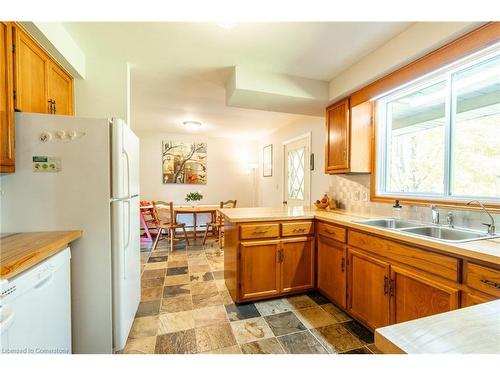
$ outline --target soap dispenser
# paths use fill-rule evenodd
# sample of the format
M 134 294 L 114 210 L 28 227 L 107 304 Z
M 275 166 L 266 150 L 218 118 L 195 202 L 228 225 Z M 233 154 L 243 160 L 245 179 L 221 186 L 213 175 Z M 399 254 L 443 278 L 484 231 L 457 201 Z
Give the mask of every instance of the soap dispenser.
M 394 205 L 393 206 L 393 217 L 397 219 L 400 219 L 401 217 L 401 210 L 402 206 L 400 205 L 399 200 L 396 200 Z

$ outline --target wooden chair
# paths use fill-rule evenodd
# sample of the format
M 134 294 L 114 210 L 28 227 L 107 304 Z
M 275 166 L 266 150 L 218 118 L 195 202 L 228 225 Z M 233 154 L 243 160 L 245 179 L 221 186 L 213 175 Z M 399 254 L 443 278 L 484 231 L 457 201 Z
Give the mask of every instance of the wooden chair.
M 222 249 L 222 242 L 224 226 L 224 218 L 222 214 L 216 213 L 215 218 L 211 222 L 207 223 L 203 240 L 203 244 L 204 246 L 210 229 L 211 228 L 217 232 L 218 236 L 219 248 Z M 220 201 L 220 208 L 235 208 L 238 200 L 229 200 L 224 202 Z
M 176 223 L 176 220 L 173 207 L 173 202 L 153 201 L 153 214 L 154 218 L 158 231 L 156 238 L 153 245 L 153 250 L 155 250 L 160 237 L 163 231 L 166 230 L 170 240 L 170 253 L 174 252 L 173 251 L 173 247 L 177 228 L 182 228 L 187 245 L 189 245 L 189 242 L 185 228 L 185 223 Z

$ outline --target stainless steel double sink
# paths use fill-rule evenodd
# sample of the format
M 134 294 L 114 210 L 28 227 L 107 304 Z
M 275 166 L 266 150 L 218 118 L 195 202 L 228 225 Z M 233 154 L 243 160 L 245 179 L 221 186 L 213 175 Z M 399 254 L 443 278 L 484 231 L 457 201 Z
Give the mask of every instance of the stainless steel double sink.
M 378 219 L 373 219 L 354 221 L 356 223 L 393 230 L 400 232 L 434 239 L 446 242 L 458 243 L 486 239 L 498 238 L 500 235 L 491 235 L 487 233 L 461 228 L 454 228 L 431 224 L 421 223 L 413 221 L 393 218 L 382 218 Z

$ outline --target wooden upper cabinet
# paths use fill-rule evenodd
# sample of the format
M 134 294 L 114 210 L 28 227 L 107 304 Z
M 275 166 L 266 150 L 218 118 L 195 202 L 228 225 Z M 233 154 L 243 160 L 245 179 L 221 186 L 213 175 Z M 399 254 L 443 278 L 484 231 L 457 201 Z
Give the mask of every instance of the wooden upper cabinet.
M 48 92 L 49 100 L 52 100 L 52 113 L 60 115 L 73 115 L 73 79 L 65 72 L 55 64 L 51 63 L 49 67 Z
M 278 295 L 280 288 L 280 274 L 281 266 L 279 260 L 280 241 L 276 240 L 266 241 L 241 242 L 240 247 L 240 281 L 241 299 L 254 299 Z
M 13 63 L 12 48 L 13 44 L 12 33 L 12 24 L 9 22 L 0 22 L 0 173 L 10 173 L 15 171 L 14 134 L 14 113 L 13 90 Z
M 349 145 L 350 126 L 349 117 L 349 99 L 345 99 L 327 108 L 326 113 L 326 130 L 327 134 L 326 155 L 326 163 L 325 167 L 327 173 L 344 172 L 348 171 L 349 165 L 348 151 Z
M 348 98 L 347 98 L 332 105 L 326 109 L 326 127 L 325 172 L 330 174 L 343 173 L 371 173 L 371 168 L 372 136 L 374 107 L 372 102 L 366 102 L 352 107 Z
M 447 285 L 419 274 L 415 271 L 411 271 L 397 266 L 391 266 L 391 283 L 390 287 L 391 301 L 391 323 L 394 324 L 403 322 L 449 311 L 459 308 L 459 289 Z
M 314 242 L 313 237 L 301 237 L 296 239 L 282 241 L 280 250 L 281 252 L 280 258 L 281 266 L 281 292 L 295 292 L 314 288 L 315 273 L 314 250 Z
M 346 297 L 347 251 L 345 245 L 326 237 L 319 235 L 317 238 L 317 284 L 319 291 L 342 308 L 346 308 Z
M 15 50 L 14 54 L 15 68 L 15 88 L 16 94 L 15 109 L 24 112 L 49 113 L 48 92 L 48 74 L 50 61 L 48 56 L 38 45 L 33 39 L 18 27 L 15 27 Z
M 366 325 L 373 329 L 389 325 L 390 321 L 390 297 L 389 293 L 390 271 L 390 265 L 386 262 L 359 251 L 348 248 L 348 311 Z
M 73 78 L 61 68 L 58 65 L 31 37 L 18 26 L 14 28 L 15 38 L 14 66 L 15 72 L 14 88 L 16 93 L 15 109 L 24 112 L 71 115 L 73 114 Z

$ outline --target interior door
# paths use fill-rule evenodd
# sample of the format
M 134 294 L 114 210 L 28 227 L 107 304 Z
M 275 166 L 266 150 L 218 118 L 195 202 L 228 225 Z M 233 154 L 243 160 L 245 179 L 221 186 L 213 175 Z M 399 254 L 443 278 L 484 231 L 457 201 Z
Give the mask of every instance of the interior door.
M 459 308 L 459 290 L 443 284 L 439 282 L 417 274 L 409 270 L 395 266 L 391 266 L 391 323 L 395 324 L 432 315 L 450 311 Z
M 301 237 L 282 241 L 281 249 L 282 253 L 280 257 L 281 265 L 281 292 L 290 292 L 310 289 L 314 287 L 314 279 L 315 275 L 314 270 L 314 242 L 313 237 Z
M 241 258 L 240 265 L 241 281 L 240 290 L 242 299 L 247 299 L 277 295 L 280 290 L 280 276 L 279 249 L 280 243 L 277 239 L 270 241 L 249 241 L 241 242 L 240 247 Z
M 386 326 L 390 323 L 389 304 L 389 273 L 390 267 L 388 263 L 353 249 L 348 248 L 348 309 L 351 314 L 373 329 Z
M 310 205 L 310 134 L 308 134 L 292 140 L 284 144 L 284 153 L 283 157 L 284 163 L 284 201 L 290 206 L 306 206 Z
M 318 288 L 321 292 L 338 305 L 344 308 L 346 307 L 346 279 L 347 269 L 346 271 L 347 255 L 346 246 L 323 236 L 319 235 L 317 247 L 318 255 L 317 267 L 318 269 Z

